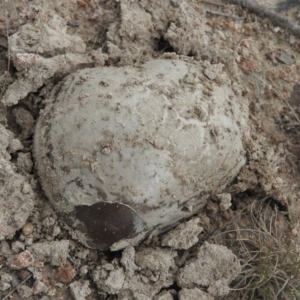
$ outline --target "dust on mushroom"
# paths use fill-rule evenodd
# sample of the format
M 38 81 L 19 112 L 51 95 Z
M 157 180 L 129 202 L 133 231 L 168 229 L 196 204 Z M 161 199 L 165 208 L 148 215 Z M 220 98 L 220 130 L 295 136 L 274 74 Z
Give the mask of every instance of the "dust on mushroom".
M 205 93 L 208 85 L 202 71 L 210 67 L 190 59 L 154 59 L 139 67 L 106 67 L 81 70 L 67 77 L 55 90 L 59 89 L 58 97 L 53 92 L 52 100 L 39 119 L 35 135 L 35 154 L 38 171 L 44 191 L 56 209 L 71 227 L 75 230 L 80 241 L 85 245 L 93 248 L 118 250 L 129 244 L 136 244 L 151 233 L 155 234 L 173 226 L 180 220 L 192 215 L 205 205 L 208 197 L 212 194 L 218 194 L 234 179 L 246 160 L 243 145 L 243 132 L 247 132 L 247 110 L 241 97 L 236 95 L 226 83 L 218 85 L 211 81 L 209 85 L 210 93 Z M 103 150 L 103 145 L 112 145 L 109 152 Z M 198 112 L 200 108 L 202 112 L 200 119 Z M 86 79 L 79 83 L 80 78 Z

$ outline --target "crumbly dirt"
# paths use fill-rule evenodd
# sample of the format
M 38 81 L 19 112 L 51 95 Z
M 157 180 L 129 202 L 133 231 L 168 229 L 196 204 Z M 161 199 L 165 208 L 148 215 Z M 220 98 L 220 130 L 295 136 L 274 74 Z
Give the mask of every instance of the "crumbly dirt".
M 214 238 L 214 233 L 233 221 L 238 213 L 255 201 L 264 202 L 277 213 L 276 225 L 282 232 L 287 246 L 300 252 L 299 229 L 300 206 L 299 199 L 299 113 L 299 58 L 300 40 L 285 29 L 273 26 L 270 21 L 260 19 L 238 7 L 221 2 L 216 3 L 194 0 L 136 0 L 128 1 L 68 0 L 62 1 L 17 0 L 0 2 L 0 234 L 0 299 L 157 299 L 230 299 L 231 284 L 241 271 L 239 250 L 226 240 Z M 40 185 L 33 160 L 33 136 L 37 118 L 46 105 L 51 89 L 69 74 L 81 69 L 105 66 L 133 66 L 166 55 L 171 58 L 175 54 L 191 58 L 209 66 L 204 74 L 207 80 L 222 81 L 217 75 L 221 66 L 235 91 L 242 94 L 249 108 L 249 138 L 243 143 L 247 154 L 247 162 L 233 183 L 220 194 L 211 196 L 204 208 L 194 216 L 163 235 L 150 237 L 138 246 L 128 246 L 122 251 L 99 251 L 86 248 L 78 242 L 75 235 L 59 217 L 48 201 Z M 299 7 L 283 12 L 296 22 L 299 17 Z M 212 9 L 242 18 L 238 19 L 213 14 Z M 251 220 L 246 218 L 243 222 L 248 225 Z M 274 5 L 274 1 L 268 1 L 267 5 Z

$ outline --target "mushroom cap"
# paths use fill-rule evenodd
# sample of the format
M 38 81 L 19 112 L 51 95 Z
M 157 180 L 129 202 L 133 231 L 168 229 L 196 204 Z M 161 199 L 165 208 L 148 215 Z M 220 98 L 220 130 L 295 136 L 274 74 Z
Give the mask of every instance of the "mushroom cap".
M 236 95 L 226 80 L 217 83 L 203 75 L 204 68 L 201 63 L 188 60 L 157 59 L 148 62 L 142 66 L 108 67 L 85 69 L 68 76 L 53 89 L 50 100 L 38 121 L 35 134 L 34 149 L 37 168 L 43 189 L 56 210 L 75 231 L 80 242 L 89 247 L 105 250 L 109 248 L 116 250 L 124 247 L 129 244 L 136 244 L 152 232 L 159 233 L 195 213 L 206 204 L 207 199 L 210 195 L 220 193 L 236 176 L 246 161 L 243 145 L 243 134 L 247 129 L 247 109 L 240 95 Z

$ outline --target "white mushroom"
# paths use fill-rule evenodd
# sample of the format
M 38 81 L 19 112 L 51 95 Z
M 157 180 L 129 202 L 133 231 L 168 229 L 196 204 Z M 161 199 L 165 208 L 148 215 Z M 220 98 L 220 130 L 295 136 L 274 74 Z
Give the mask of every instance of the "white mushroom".
M 107 67 L 82 70 L 68 76 L 61 84 L 53 90 L 51 102 L 42 113 L 38 122 L 35 135 L 35 155 L 38 173 L 45 193 L 56 209 L 71 227 L 75 230 L 80 241 L 88 247 L 103 249 L 119 249 L 131 243 L 136 244 L 152 232 L 160 232 L 176 224 L 179 220 L 191 216 L 206 204 L 207 198 L 211 195 L 220 193 L 237 175 L 246 160 L 243 148 L 243 132 L 247 130 L 247 109 L 241 97 L 236 96 L 228 84 L 212 81 L 204 76 L 201 64 L 187 60 L 157 59 L 138 67 Z

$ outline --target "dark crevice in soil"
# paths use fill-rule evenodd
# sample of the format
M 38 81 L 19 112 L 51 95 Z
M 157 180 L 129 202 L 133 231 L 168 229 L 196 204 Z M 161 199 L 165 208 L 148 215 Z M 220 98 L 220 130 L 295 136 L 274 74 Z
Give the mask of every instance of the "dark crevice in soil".
M 168 41 L 167 41 L 162 37 L 161 37 L 155 41 L 156 43 L 154 50 L 154 51 L 161 52 L 165 52 L 169 53 L 171 52 L 175 52 L 174 48 L 172 47 Z

